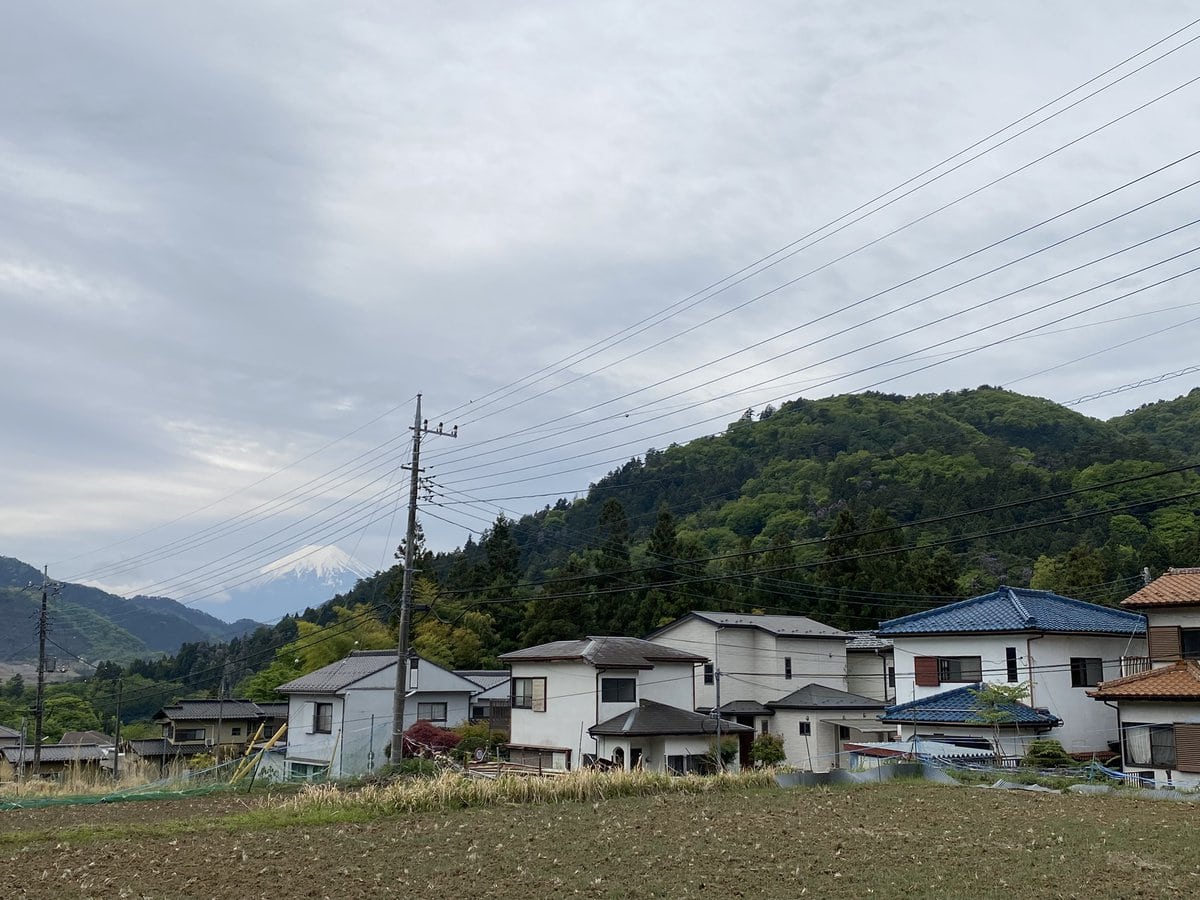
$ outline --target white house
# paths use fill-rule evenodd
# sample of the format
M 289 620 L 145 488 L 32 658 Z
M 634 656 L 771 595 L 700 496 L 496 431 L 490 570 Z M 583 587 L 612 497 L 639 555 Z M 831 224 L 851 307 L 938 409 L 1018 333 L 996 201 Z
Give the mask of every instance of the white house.
M 665 735 L 639 734 L 640 744 L 622 751 L 623 760 L 604 755 L 605 747 L 616 749 L 617 742 L 601 744 L 603 738 L 619 738 L 615 728 L 591 734 L 592 727 L 639 709 L 645 700 L 691 714 L 695 706 L 693 670 L 708 661 L 704 655 L 630 637 L 590 637 L 579 640 L 557 641 L 504 654 L 500 658 L 511 666 L 511 719 L 510 760 L 556 769 L 572 769 L 590 757 L 605 758 L 629 768 L 640 763 L 664 771 L 666 750 L 655 744 L 654 755 L 650 754 L 648 739 Z
M 356 651 L 343 659 L 280 686 L 277 691 L 288 696 L 289 705 L 286 761 L 289 778 L 303 778 L 326 772 L 333 777 L 361 775 L 386 765 L 392 733 L 393 708 L 397 658 L 394 650 Z M 471 697 L 483 690 L 478 684 L 422 658 L 410 656 L 404 730 L 420 719 L 442 727 L 451 727 L 468 721 Z
M 895 735 L 895 727 L 881 723 L 878 718 L 886 705 L 883 701 L 812 683 L 766 704 L 775 713 L 769 729 L 783 738 L 786 763 L 804 771 L 823 772 L 847 766 L 849 754 L 845 747 L 848 742 L 856 743 L 887 740 Z
M 1139 614 L 1071 599 L 1046 591 L 1002 587 L 992 593 L 881 623 L 877 636 L 893 640 L 897 704 L 904 706 L 901 714 L 889 709 L 885 721 L 896 721 L 929 738 L 925 725 L 934 725 L 955 711 L 939 695 L 968 688 L 983 683 L 1028 684 L 1029 692 L 1024 705 L 1040 713 L 1036 718 L 1021 715 L 1030 732 L 1014 733 L 1006 751 L 1019 756 L 1027 742 L 1040 734 L 1059 740 L 1068 752 L 1108 754 L 1110 743 L 1119 739 L 1116 711 L 1092 701 L 1086 692 L 1105 679 L 1120 676 L 1122 657 L 1145 653 L 1145 619 Z M 970 725 L 970 716 L 954 718 L 948 721 L 957 736 L 989 738 L 991 728 Z M 922 720 L 923 701 L 929 701 L 931 718 Z
M 1148 614 L 1148 658 L 1141 672 L 1100 684 L 1090 695 L 1096 700 L 1117 708 L 1120 724 L 1122 757 L 1125 771 L 1141 773 L 1158 784 L 1192 788 L 1200 787 L 1200 568 L 1173 568 L 1125 600 L 1121 605 Z

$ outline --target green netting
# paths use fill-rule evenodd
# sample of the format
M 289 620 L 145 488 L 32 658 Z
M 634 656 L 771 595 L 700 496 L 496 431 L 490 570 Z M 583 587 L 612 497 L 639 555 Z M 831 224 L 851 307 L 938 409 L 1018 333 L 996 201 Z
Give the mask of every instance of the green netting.
M 95 804 L 143 800 L 171 800 L 205 795 L 231 789 L 229 779 L 242 760 L 235 759 L 207 769 L 162 779 L 148 784 L 106 793 L 22 797 L 0 800 L 0 811 L 34 809 L 58 806 Z

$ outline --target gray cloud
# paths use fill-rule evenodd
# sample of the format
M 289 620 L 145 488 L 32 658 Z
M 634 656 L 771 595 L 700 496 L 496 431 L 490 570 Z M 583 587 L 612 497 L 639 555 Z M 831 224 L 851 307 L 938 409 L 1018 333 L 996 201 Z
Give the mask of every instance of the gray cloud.
M 166 578 L 219 557 L 212 544 L 166 560 L 155 547 L 284 492 L 404 429 L 408 406 L 261 484 L 220 500 L 424 391 L 433 416 L 509 383 L 667 306 L 864 202 L 1187 22 L 1187 4 L 1061 3 L 995 7 L 931 4 L 689 4 L 245 5 L 44 4 L 8 9 L 0 43 L 0 375 L 4 388 L 0 552 L 36 562 L 68 560 L 63 577 L 128 554 L 145 578 Z M 621 457 L 719 428 L 722 416 L 783 393 L 851 390 L 925 364 L 930 354 L 994 340 L 1116 295 L 1118 288 L 1049 308 L 1054 300 L 1197 243 L 1193 230 L 868 351 L 860 348 L 1179 224 L 1195 206 L 1190 193 L 982 281 L 836 338 L 833 332 L 1036 248 L 1200 175 L 1194 162 L 987 254 L 779 341 L 590 414 L 616 416 L 550 442 L 580 442 L 531 458 L 479 457 L 480 442 L 600 403 L 749 345 L 997 239 L 1195 149 L 1197 92 L 1194 86 L 974 197 L 705 327 L 702 320 L 827 263 L 1193 77 L 1199 43 L 751 280 L 493 406 L 464 408 L 460 443 L 430 449 L 430 464 L 445 471 L 489 463 L 445 480 L 496 496 L 585 486 Z M 1195 291 L 1195 279 L 1185 279 L 1063 323 L 1054 336 L 1028 337 L 886 383 L 885 389 L 914 393 L 1009 381 L 1191 317 Z M 1062 400 L 1191 364 L 1189 339 L 1149 340 L 1021 383 L 1021 389 Z M 1082 408 L 1100 416 L 1186 390 L 1193 382 L 1169 382 Z M 337 536 L 372 565 L 387 563 L 387 524 Z M 221 544 L 223 554 L 332 501 L 327 495 Z M 715 385 L 704 382 L 813 339 L 821 343 Z M 460 542 L 465 528 L 426 523 L 436 545 Z M 829 381 L 910 351 L 921 360 Z M 132 540 L 130 536 L 212 503 L 179 525 Z M 1026 310 L 1027 318 L 955 341 L 956 336 Z M 619 358 L 693 325 L 696 330 L 623 362 Z M 740 388 L 743 393 L 686 411 L 682 406 Z M 557 385 L 567 386 L 500 413 L 502 407 Z M 132 574 L 108 574 L 108 583 L 135 586 Z M 122 550 L 74 558 L 123 539 Z

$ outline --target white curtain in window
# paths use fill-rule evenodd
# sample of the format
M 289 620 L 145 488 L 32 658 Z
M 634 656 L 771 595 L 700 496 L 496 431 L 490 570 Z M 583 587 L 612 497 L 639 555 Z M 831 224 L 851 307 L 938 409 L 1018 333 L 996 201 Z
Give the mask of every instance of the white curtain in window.
M 1149 726 L 1144 725 L 1128 726 L 1125 733 L 1126 762 L 1135 765 L 1149 765 L 1151 760 L 1151 739 Z

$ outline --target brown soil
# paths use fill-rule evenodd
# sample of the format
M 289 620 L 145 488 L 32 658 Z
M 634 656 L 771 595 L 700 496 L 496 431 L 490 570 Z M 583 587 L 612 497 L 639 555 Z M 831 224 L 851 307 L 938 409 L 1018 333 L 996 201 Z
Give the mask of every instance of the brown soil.
M 760 790 L 720 795 L 678 795 L 621 799 L 597 803 L 495 807 L 377 818 L 352 824 L 231 824 L 227 818 L 217 829 L 131 836 L 104 832 L 94 840 L 55 841 L 34 836 L 26 843 L 0 843 L 0 895 L 7 897 L 331 897 L 716 897 L 885 896 L 898 897 L 1140 897 L 1196 895 L 1200 890 L 1200 855 L 1195 844 L 1200 815 L 1196 805 L 1117 798 L 1019 794 L 893 783 L 851 790 Z M 185 820 L 157 805 L 126 804 L 127 823 L 154 821 L 165 831 Z M 238 810 L 226 797 L 177 807 L 197 824 Z M 81 807 L 71 819 L 56 811 L 55 824 L 117 823 L 109 808 Z M 24 827 L 46 827 L 45 819 Z

